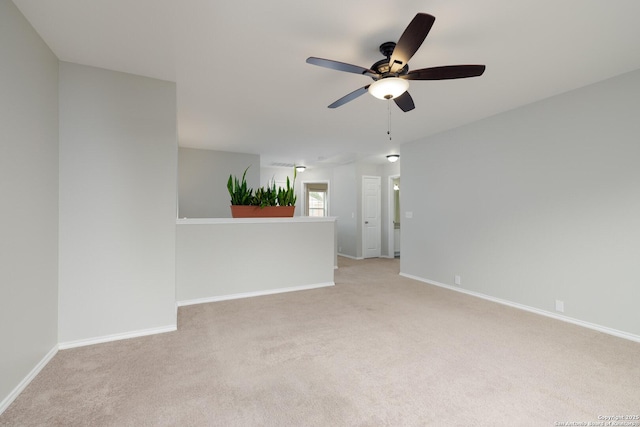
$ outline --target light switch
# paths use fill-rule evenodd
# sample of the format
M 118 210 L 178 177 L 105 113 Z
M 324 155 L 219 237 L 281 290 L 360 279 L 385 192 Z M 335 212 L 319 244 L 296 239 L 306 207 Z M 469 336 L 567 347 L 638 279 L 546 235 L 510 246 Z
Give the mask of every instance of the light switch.
M 406 212 L 405 213 L 405 217 L 408 218 L 413 218 L 413 212 L 409 211 L 408 211 Z

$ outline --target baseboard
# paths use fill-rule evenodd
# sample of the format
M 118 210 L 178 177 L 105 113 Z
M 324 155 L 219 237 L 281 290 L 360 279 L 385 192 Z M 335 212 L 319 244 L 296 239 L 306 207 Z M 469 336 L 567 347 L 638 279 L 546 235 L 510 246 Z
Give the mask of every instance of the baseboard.
M 339 253 L 336 255 L 343 257 L 352 259 L 357 260 L 362 260 L 365 258 L 361 257 L 356 257 L 340 253 Z
M 188 300 L 178 301 L 176 306 L 185 306 L 206 303 L 245 298 L 289 292 L 314 289 L 325 287 L 334 286 L 335 282 L 328 282 L 324 283 L 290 287 L 251 292 L 224 295 Z
M 640 336 L 600 325 L 584 321 L 544 310 L 518 303 L 494 297 L 484 294 L 463 289 L 435 281 L 407 274 L 401 272 L 400 275 L 404 277 L 447 289 L 462 293 L 508 306 L 530 312 L 547 317 L 573 324 L 607 334 L 632 341 L 640 342 Z
M 29 373 L 14 389 L 5 399 L 0 402 L 0 415 L 4 412 L 19 395 L 39 373 L 50 361 L 58 352 L 59 346 L 55 345 L 43 358 Z
M 67 349 L 91 345 L 139 337 L 163 333 L 177 331 L 177 325 L 169 325 L 167 326 L 147 329 L 98 337 L 65 342 L 58 345 L 58 348 L 62 350 Z

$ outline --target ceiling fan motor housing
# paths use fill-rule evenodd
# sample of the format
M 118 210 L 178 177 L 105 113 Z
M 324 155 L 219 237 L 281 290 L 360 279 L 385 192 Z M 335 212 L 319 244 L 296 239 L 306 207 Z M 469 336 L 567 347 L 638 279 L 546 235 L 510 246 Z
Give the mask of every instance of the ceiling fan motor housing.
M 378 61 L 373 64 L 370 68 L 375 71 L 383 78 L 391 76 L 397 77 L 398 76 L 407 74 L 409 70 L 408 64 L 405 65 L 399 72 L 395 73 L 390 73 L 390 66 L 389 62 L 395 48 L 396 44 L 395 42 L 386 42 L 380 45 L 379 50 L 386 58 Z M 371 77 L 375 80 L 378 79 Z

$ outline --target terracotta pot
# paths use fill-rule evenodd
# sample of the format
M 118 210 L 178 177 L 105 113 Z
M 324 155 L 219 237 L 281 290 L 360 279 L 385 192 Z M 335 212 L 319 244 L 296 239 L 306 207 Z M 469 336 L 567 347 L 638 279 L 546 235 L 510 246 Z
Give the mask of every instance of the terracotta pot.
M 268 206 L 262 208 L 258 206 L 231 205 L 232 218 L 244 218 L 267 217 L 293 217 L 295 206 Z

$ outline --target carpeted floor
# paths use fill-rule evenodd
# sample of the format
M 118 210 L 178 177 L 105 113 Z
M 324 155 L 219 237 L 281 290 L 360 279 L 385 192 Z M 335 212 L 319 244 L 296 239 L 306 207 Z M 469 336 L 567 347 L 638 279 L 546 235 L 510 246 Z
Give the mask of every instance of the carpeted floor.
M 378 259 L 356 261 L 340 257 L 334 287 L 183 307 L 179 311 L 178 332 L 60 351 L 0 418 L 2 426 L 370 426 L 475 425 L 498 426 L 556 426 L 563 422 L 584 423 L 603 421 L 599 417 L 640 414 L 640 344 L 400 277 L 398 260 Z

